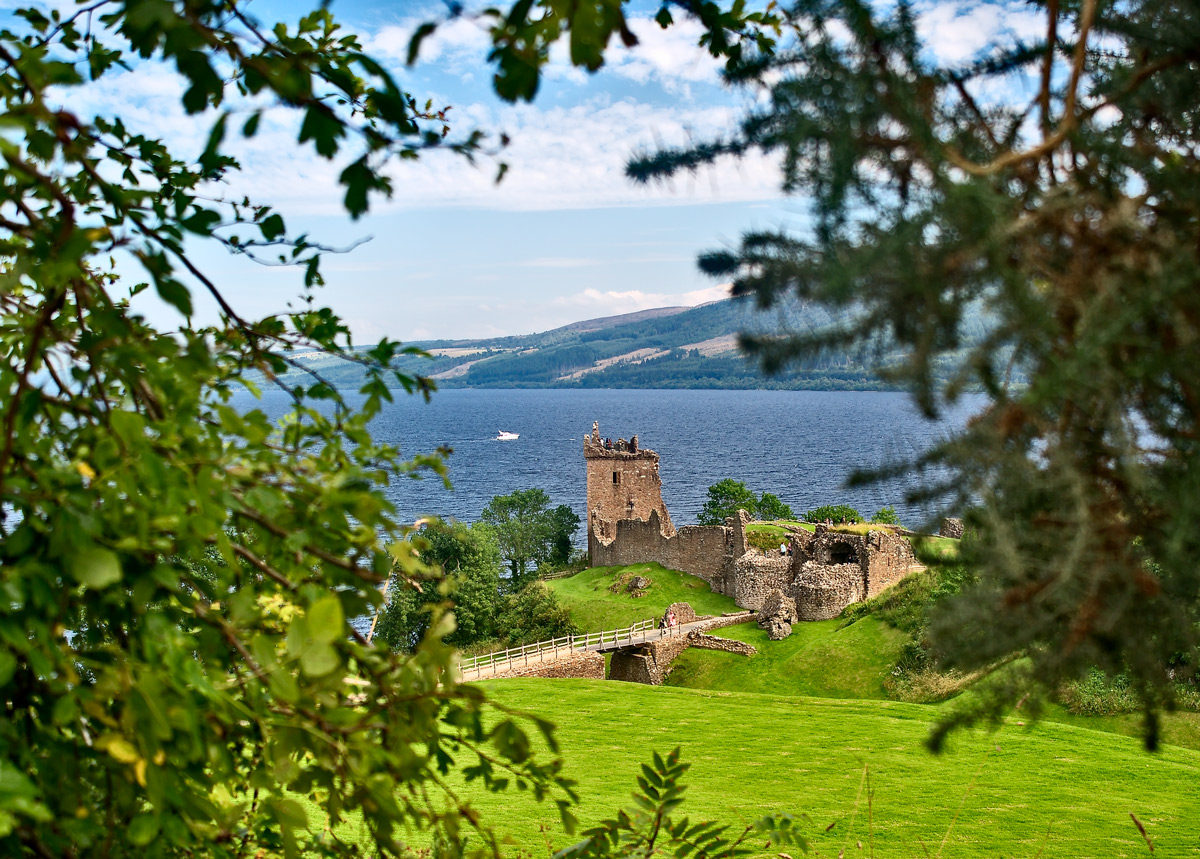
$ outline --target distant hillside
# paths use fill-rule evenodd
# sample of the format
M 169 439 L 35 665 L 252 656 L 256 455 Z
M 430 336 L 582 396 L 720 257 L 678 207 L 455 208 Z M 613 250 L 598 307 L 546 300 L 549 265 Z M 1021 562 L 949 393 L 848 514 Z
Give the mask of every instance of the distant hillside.
M 429 352 L 432 358 L 404 357 L 396 363 L 403 371 L 432 377 L 440 387 L 767 388 L 835 390 L 887 390 L 895 387 L 877 376 L 872 363 L 857 354 L 832 353 L 768 379 L 736 349 L 738 332 L 778 330 L 781 326 L 799 330 L 820 330 L 836 322 L 826 311 L 813 307 L 793 308 L 785 312 L 759 313 L 749 302 L 729 299 L 690 308 L 668 307 L 578 322 L 538 334 L 475 340 L 442 340 L 411 343 Z M 340 387 L 354 387 L 362 381 L 358 366 L 317 353 L 294 356 Z M 972 320 L 966 333 L 970 339 L 982 335 L 983 323 Z M 299 383 L 302 374 L 294 370 L 284 380 Z

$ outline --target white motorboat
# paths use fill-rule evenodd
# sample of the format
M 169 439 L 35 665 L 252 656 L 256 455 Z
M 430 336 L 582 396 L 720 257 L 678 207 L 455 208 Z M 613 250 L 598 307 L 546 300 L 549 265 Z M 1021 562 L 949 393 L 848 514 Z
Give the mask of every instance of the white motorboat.
M 508 441 L 518 440 L 519 436 L 519 433 L 514 433 L 506 431 L 500 430 L 495 440 Z

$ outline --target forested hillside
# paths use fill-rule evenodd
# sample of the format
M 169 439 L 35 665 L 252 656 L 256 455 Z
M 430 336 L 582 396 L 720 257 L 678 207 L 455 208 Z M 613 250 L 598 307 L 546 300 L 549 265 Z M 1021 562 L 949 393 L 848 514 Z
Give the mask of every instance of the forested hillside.
M 431 357 L 407 355 L 396 362 L 405 372 L 431 376 L 440 387 L 769 388 L 833 390 L 887 390 L 896 387 L 876 371 L 892 357 L 886 347 L 865 354 L 833 351 L 768 379 L 737 350 L 738 332 L 824 329 L 839 322 L 823 310 L 806 305 L 764 315 L 742 300 L 729 299 L 692 308 L 672 307 L 579 322 L 543 333 L 479 340 L 440 340 L 409 344 L 427 351 Z M 357 366 L 313 352 L 294 356 L 300 366 L 310 366 L 338 387 L 356 386 L 361 375 Z M 985 326 L 980 315 L 970 317 L 964 335 L 972 342 L 982 336 Z M 298 381 L 301 374 L 295 369 L 290 375 Z M 954 370 L 950 361 L 945 372 Z

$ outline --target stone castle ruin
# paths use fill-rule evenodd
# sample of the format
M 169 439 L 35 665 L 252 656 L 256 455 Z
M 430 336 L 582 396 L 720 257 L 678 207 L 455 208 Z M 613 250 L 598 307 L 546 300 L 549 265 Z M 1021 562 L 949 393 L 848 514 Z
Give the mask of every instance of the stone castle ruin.
M 686 526 L 676 530 L 662 499 L 658 454 L 639 447 L 636 434 L 630 441 L 602 439 L 597 421 L 583 443 L 587 472 L 588 550 L 594 566 L 618 566 L 653 562 L 703 578 L 713 590 L 732 597 L 741 608 L 756 610 L 793 602 L 797 620 L 808 621 L 837 617 L 846 606 L 873 597 L 919 566 L 907 540 L 884 527 L 861 535 L 818 524 L 815 533 L 800 530 L 790 536 L 788 555 L 760 552 L 747 544 L 746 525 L 750 520 L 744 510 L 721 526 Z

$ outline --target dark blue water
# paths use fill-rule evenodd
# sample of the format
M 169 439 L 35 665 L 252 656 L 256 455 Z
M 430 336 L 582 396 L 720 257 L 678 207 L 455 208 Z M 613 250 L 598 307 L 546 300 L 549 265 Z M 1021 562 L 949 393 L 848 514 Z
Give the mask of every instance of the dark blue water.
M 533 487 L 545 489 L 554 505 L 567 503 L 584 519 L 586 492 L 582 440 L 597 419 L 603 436 L 630 438 L 636 432 L 641 446 L 659 452 L 664 499 L 676 525 L 694 524 L 709 485 L 727 477 L 744 481 L 754 493 L 773 492 L 799 513 L 823 504 L 846 503 L 869 515 L 884 505 L 894 505 L 906 525 L 917 526 L 939 511 L 906 504 L 905 493 L 916 485 L 913 477 L 847 490 L 845 480 L 854 468 L 872 468 L 915 456 L 946 433 L 961 426 L 982 401 L 967 401 L 938 424 L 921 420 L 905 394 L 869 392 L 654 390 L 497 390 L 457 389 L 437 392 L 429 404 L 402 394 L 372 425 L 377 438 L 397 445 L 409 456 L 445 445 L 455 449 L 449 461 L 453 490 L 447 491 L 437 479 L 396 479 L 386 491 L 406 522 L 428 513 L 473 522 L 492 496 Z M 286 412 L 290 400 L 281 392 L 269 390 L 257 404 L 249 395 L 237 399 L 239 408 L 259 407 L 276 419 Z M 521 434 L 518 441 L 495 441 L 499 429 Z

